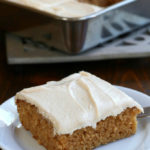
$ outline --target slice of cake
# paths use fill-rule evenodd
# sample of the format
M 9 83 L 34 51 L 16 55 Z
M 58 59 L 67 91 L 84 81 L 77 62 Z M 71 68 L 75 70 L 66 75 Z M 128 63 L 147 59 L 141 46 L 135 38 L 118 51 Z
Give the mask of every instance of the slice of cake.
M 35 139 L 48 150 L 90 150 L 98 146 L 120 139 L 130 136 L 136 132 L 137 125 L 136 116 L 143 111 L 142 107 L 130 97 L 118 89 L 107 82 L 89 73 L 85 72 L 81 72 L 69 76 L 59 81 L 52 81 L 47 83 L 47 84 L 22 90 L 21 92 L 17 93 L 15 98 L 19 114 L 20 120 L 25 129 L 29 130 L 32 134 Z

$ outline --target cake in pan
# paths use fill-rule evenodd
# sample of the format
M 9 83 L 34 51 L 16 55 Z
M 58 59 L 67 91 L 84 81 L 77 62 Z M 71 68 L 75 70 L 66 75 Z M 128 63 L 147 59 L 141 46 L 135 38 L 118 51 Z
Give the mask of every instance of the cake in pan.
M 89 73 L 83 71 L 69 76 L 59 81 L 53 81 L 49 82 L 44 85 L 34 87 L 25 89 L 17 93 L 15 98 L 19 115 L 20 120 L 25 129 L 30 131 L 35 139 L 48 150 L 90 150 L 95 148 L 101 145 L 121 139 L 130 136 L 136 132 L 137 124 L 136 116 L 140 113 L 143 112 L 143 108 L 135 101 L 130 97 L 109 83 Z
M 84 2 L 95 5 L 104 7 L 109 6 L 122 1 L 123 0 L 79 0 L 80 2 Z
M 78 1 L 79 0 L 5 0 L 8 2 L 17 4 L 22 5 L 25 7 L 32 9 L 38 10 L 44 12 L 49 13 L 49 14 L 61 17 L 74 18 L 79 17 L 83 17 L 99 11 L 104 9 L 105 8 L 94 5 L 90 3 L 90 4 Z
M 64 17 L 74 18 L 75 17 L 82 17 L 87 16 L 93 13 L 100 11 L 104 9 L 104 7 L 111 5 L 122 0 L 5 0 L 12 3 L 16 3 L 27 7 L 37 9 L 42 11 L 45 12 L 49 13 L 53 15 Z

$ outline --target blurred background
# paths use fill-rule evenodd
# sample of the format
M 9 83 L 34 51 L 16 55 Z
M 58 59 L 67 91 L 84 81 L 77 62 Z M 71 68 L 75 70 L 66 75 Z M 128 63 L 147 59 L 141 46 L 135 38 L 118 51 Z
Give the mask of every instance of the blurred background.
M 150 13 L 149 8 L 150 4 L 150 0 L 138 0 L 121 7 L 113 8 L 106 13 L 102 14 L 98 17 L 82 21 L 71 21 L 67 22 L 62 20 L 57 19 L 41 12 L 28 9 L 1 1 L 0 4 L 0 103 L 15 95 L 20 90 L 27 87 L 39 85 L 52 80 L 58 80 L 72 73 L 83 70 L 88 71 L 116 85 L 119 85 L 135 89 L 145 93 L 150 94 L 150 57 Z

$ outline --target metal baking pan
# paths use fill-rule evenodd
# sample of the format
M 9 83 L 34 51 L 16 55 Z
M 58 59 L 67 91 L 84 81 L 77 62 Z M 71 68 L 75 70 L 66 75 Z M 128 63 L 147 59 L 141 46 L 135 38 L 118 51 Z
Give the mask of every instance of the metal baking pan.
M 20 4 L 16 2 L 15 3 L 10 0 L 2 0 L 6 3 L 15 5 L 18 7 L 22 7 L 44 15 L 45 16 L 49 17 L 49 22 L 46 22 L 46 24 L 24 29 L 13 33 L 22 37 L 28 38 L 29 39 L 33 41 L 37 41 L 42 43 L 47 43 L 48 46 L 73 54 L 74 53 L 79 53 L 87 50 L 97 45 L 105 42 L 123 33 L 128 32 L 128 28 L 120 21 L 124 18 L 125 19 L 130 18 L 130 13 L 127 17 L 121 12 L 120 8 L 130 3 L 136 1 L 134 0 L 123 0 L 123 1 L 113 5 L 105 8 L 105 9 L 84 17 L 70 18 L 57 16 L 41 10 Z M 133 18 L 129 19 L 132 21 Z M 127 15 L 127 11 L 125 14 Z

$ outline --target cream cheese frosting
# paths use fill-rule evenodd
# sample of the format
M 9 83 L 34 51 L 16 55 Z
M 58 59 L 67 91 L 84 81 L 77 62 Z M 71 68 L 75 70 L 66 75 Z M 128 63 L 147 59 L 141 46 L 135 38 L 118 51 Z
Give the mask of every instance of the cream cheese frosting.
M 18 93 L 16 95 L 15 99 L 23 100 L 37 107 L 39 112 L 46 118 L 52 122 L 56 134 L 60 135 L 61 134 L 72 134 L 75 130 L 83 128 L 89 126 L 96 127 L 97 122 L 105 119 L 110 116 L 116 116 L 127 108 L 137 107 L 143 113 L 143 108 L 135 101 L 130 97 L 109 83 L 87 72 L 82 71 L 78 73 L 73 74 L 59 81 L 52 81 L 40 86 L 25 89 Z
M 34 7 L 32 8 L 38 9 L 42 11 L 50 13 L 58 16 L 65 17 L 70 17 L 68 18 L 77 17 L 81 17 L 92 14 L 93 13 L 101 10 L 105 8 L 94 5 L 81 2 L 80 2 L 77 0 L 4 0 L 6 1 L 10 1 L 12 4 L 12 2 L 21 4 L 29 7 Z

